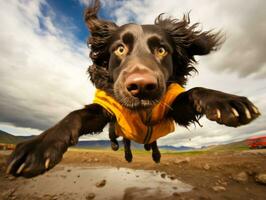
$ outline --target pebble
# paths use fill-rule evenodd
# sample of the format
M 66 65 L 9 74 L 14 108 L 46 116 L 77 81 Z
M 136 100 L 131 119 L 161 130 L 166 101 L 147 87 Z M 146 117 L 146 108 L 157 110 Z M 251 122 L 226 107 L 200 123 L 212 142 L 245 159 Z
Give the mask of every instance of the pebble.
M 99 162 L 99 159 L 98 158 L 94 158 L 94 162 Z
M 12 181 L 16 179 L 16 177 L 12 176 L 8 176 L 8 180 Z
M 58 198 L 56 195 L 52 197 L 52 200 L 57 200 Z
M 207 163 L 202 167 L 206 170 L 209 170 L 210 168 L 210 167 Z
M 180 197 L 181 195 L 179 193 L 175 192 L 174 191 L 173 196 Z
M 164 174 L 163 172 L 161 175 L 162 178 L 165 178 L 166 176 L 165 172 Z
M 172 180 L 175 180 L 176 178 L 176 176 L 175 175 L 171 175 L 169 178 Z
M 188 162 L 190 162 L 190 158 L 189 157 L 185 157 L 187 158 L 179 160 L 178 159 L 174 161 L 174 164 L 190 163 Z
M 257 175 L 256 176 L 255 178 L 256 182 L 263 184 L 265 184 L 266 186 L 266 173 L 261 173 Z
M 241 183 L 247 182 L 248 178 L 248 174 L 245 172 L 243 171 L 235 175 L 233 175 L 233 179 L 238 182 L 243 182 Z
M 104 187 L 106 184 L 106 180 L 104 178 L 103 180 L 97 183 L 96 182 L 96 187 Z
M 86 195 L 86 200 L 90 200 L 94 199 L 96 195 L 94 193 L 90 193 Z
M 213 186 L 212 188 L 215 192 L 219 192 L 226 191 L 226 188 L 222 186 Z

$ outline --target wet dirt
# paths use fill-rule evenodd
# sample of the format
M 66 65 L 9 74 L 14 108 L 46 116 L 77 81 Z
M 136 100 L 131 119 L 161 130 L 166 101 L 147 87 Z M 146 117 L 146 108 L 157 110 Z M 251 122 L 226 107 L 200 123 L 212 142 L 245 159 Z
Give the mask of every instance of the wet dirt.
M 58 199 L 63 199 L 67 196 L 74 194 L 76 199 L 86 199 L 87 195 L 92 193 L 95 195 L 95 199 L 124 199 L 125 196 L 130 196 L 134 193 L 134 198 L 137 198 L 137 191 L 141 191 L 140 197 L 158 195 L 162 198 L 166 198 L 171 196 L 175 193 L 187 192 L 192 190 L 192 186 L 184 183 L 176 179 L 172 179 L 163 173 L 150 170 L 137 170 L 125 168 L 103 167 L 69 167 L 61 167 L 61 169 L 53 170 L 45 175 L 34 178 L 33 181 L 29 181 L 17 188 L 17 195 L 22 196 L 31 196 L 37 193 L 40 196 L 55 196 L 59 194 L 64 194 L 62 197 L 58 196 Z
M 83 199 L 114 199 L 133 200 L 137 199 L 141 200 L 150 199 L 156 200 L 160 199 L 169 200 L 175 199 L 180 200 L 208 200 L 212 199 L 217 200 L 223 199 L 244 200 L 266 200 L 266 185 L 259 183 L 256 178 L 260 174 L 266 174 L 266 150 L 254 151 L 234 151 L 197 153 L 169 154 L 163 154 L 162 159 L 160 164 L 156 164 L 152 161 L 150 153 L 134 153 L 134 159 L 132 163 L 127 163 L 123 157 L 123 152 L 113 152 L 109 150 L 95 150 L 79 151 L 68 151 L 65 155 L 63 161 L 53 169 L 43 175 L 31 179 L 19 178 L 15 178 L 4 175 L 6 155 L 0 153 L 0 199 L 30 200 Z

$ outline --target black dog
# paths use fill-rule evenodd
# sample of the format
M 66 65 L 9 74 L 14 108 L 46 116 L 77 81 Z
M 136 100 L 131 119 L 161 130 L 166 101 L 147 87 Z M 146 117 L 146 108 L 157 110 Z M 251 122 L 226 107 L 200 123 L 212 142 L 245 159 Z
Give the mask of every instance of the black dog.
M 107 123 L 116 121 L 125 123 L 129 128 L 134 129 L 131 125 L 138 122 L 134 121 L 134 117 L 140 117 L 147 131 L 145 135 L 132 131 L 133 137 L 125 137 L 129 140 L 133 139 L 148 144 L 157 139 L 153 137 L 153 132 L 172 131 L 172 120 L 182 126 L 187 126 L 196 121 L 204 114 L 209 119 L 228 126 L 236 127 L 250 122 L 259 116 L 259 111 L 247 98 L 198 87 L 184 92 L 183 88 L 191 71 L 196 70 L 192 65 L 196 63 L 194 55 L 207 55 L 219 46 L 220 37 L 218 33 L 196 31 L 197 24 L 190 25 L 189 18 L 185 17 L 181 20 L 164 18 L 160 15 L 156 20 L 154 25 L 145 25 L 129 24 L 118 26 L 112 22 L 97 19 L 97 13 L 99 9 L 99 1 L 95 0 L 93 5 L 85 11 L 85 20 L 91 33 L 88 43 L 91 49 L 90 56 L 94 64 L 88 70 L 92 81 L 98 90 L 95 103 L 91 104 L 80 110 L 73 111 L 54 126 L 33 139 L 18 144 L 8 161 L 7 173 L 17 176 L 31 177 L 45 172 L 59 163 L 68 147 L 77 143 L 80 135 L 101 132 Z M 122 107 L 127 111 L 121 115 L 116 115 L 107 107 L 103 106 L 98 102 L 108 97 L 109 103 L 114 103 L 116 109 Z M 155 109 L 162 104 L 164 111 L 156 114 L 163 114 L 162 127 L 152 120 Z M 123 136 L 123 127 L 117 125 L 116 134 Z M 176 97 L 172 100 L 166 99 L 174 92 Z M 133 118 L 130 123 L 122 120 Z

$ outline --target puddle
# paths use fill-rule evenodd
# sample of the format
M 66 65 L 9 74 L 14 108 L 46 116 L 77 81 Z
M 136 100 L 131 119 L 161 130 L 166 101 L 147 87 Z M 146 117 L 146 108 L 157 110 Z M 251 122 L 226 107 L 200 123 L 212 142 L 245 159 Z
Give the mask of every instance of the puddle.
M 39 197 L 52 196 L 56 196 L 56 199 L 86 199 L 112 199 L 144 199 L 153 197 L 153 199 L 161 199 L 172 196 L 175 193 L 187 192 L 191 190 L 192 186 L 184 183 L 176 179 L 172 180 L 169 176 L 164 173 L 147 170 L 136 170 L 124 168 L 102 167 L 93 168 L 91 167 L 86 168 L 82 167 L 63 167 L 65 168 L 53 170 L 43 175 L 26 181 L 24 185 L 19 187 L 17 192 L 26 195 L 35 195 Z M 92 197 L 88 198 L 88 194 L 93 193 Z

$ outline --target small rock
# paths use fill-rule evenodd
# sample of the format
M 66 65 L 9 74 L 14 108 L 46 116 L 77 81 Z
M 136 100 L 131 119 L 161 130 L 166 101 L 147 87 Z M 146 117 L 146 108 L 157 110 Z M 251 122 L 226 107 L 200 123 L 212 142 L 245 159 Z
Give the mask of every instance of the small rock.
M 98 158 L 94 158 L 94 162 L 99 162 L 99 159 Z
M 206 170 L 209 170 L 210 168 L 210 167 L 207 163 L 202 167 Z
M 165 178 L 166 176 L 165 172 L 164 174 L 163 172 L 161 175 L 162 178 Z
M 71 172 L 71 169 L 67 169 L 67 172 Z
M 77 175 L 77 178 L 80 178 L 80 175 Z
M 52 200 L 57 200 L 58 198 L 56 195 L 52 197 Z
M 225 181 L 223 181 L 222 180 L 221 185 L 226 186 L 229 184 Z
M 247 182 L 248 178 L 248 176 L 246 172 L 243 171 L 233 176 L 233 179 L 238 182 L 243 182 L 241 183 L 246 182 Z
M 96 195 L 94 193 L 90 193 L 86 195 L 86 200 L 90 200 L 94 199 Z
M 168 162 L 163 164 L 166 166 L 169 166 L 171 164 Z
M 226 188 L 222 186 L 213 186 L 212 188 L 215 192 L 219 192 L 226 191 Z
M 18 198 L 15 196 L 11 196 L 7 199 L 10 200 L 16 200 Z
M 12 176 L 8 176 L 8 180 L 12 181 L 16 179 L 16 177 Z
M 255 178 L 256 182 L 263 184 L 265 184 L 266 186 L 266 173 L 260 173 L 262 174 L 258 174 Z
M 188 162 L 190 162 L 190 158 L 189 157 L 185 157 L 187 158 L 179 160 L 178 159 L 174 161 L 174 164 L 190 163 Z
M 180 197 L 180 194 L 176 192 L 175 191 L 172 195 L 176 197 Z
M 104 187 L 106 184 L 106 180 L 104 178 L 103 180 L 97 183 L 96 182 L 96 187 Z
M 172 180 L 175 180 L 176 178 L 176 176 L 175 175 L 171 175 L 169 178 Z

